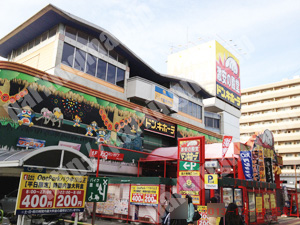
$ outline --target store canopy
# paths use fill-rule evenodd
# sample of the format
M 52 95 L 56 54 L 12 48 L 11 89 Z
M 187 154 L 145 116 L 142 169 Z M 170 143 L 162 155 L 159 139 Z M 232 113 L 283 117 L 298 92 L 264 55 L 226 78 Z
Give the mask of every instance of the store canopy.
M 51 146 L 47 147 L 33 150 L 11 151 L 4 150 L 0 150 L 0 168 L 6 167 L 29 167 L 50 169 L 57 170 L 63 170 L 73 172 L 94 172 L 94 167 L 90 159 L 80 152 L 71 148 L 66 147 L 62 146 Z
M 141 161 L 172 161 L 177 160 L 178 151 L 178 147 L 166 147 L 164 148 L 159 148 L 154 150 L 151 155 L 148 155 L 148 157 L 144 159 L 141 159 Z M 222 159 L 222 143 L 216 143 L 212 144 L 206 144 L 205 147 L 205 159 Z M 225 156 L 225 158 L 229 159 L 230 158 L 238 158 L 239 156 L 237 155 L 239 143 L 231 143 Z

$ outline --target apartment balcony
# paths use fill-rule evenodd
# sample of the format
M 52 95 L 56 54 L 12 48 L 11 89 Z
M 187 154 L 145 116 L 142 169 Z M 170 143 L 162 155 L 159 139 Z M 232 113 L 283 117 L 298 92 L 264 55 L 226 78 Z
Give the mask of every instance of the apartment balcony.
M 264 121 L 275 120 L 280 118 L 281 119 L 289 118 L 300 117 L 300 109 L 295 109 L 297 110 L 291 110 L 276 112 L 271 112 L 264 114 L 251 115 L 247 116 L 242 116 L 240 119 L 240 124 L 247 123 Z
M 281 97 L 291 96 L 294 95 L 298 95 L 300 94 L 300 90 L 299 86 L 297 87 L 293 87 L 285 89 L 270 91 L 271 92 L 260 93 L 253 95 L 242 95 L 241 100 L 242 104 L 248 102 L 252 102 L 264 100 L 276 98 Z
M 266 110 L 270 110 L 280 108 L 290 107 L 295 106 L 299 106 L 300 104 L 300 99 L 298 98 L 294 98 L 292 99 L 288 99 L 284 100 L 274 101 L 266 103 L 260 103 L 253 105 L 242 105 L 241 112 L 243 113 L 250 112 L 254 112 Z
M 300 157 L 283 157 L 283 165 L 300 165 Z
M 276 142 L 279 141 L 300 141 L 300 132 L 296 132 L 298 133 L 288 133 L 276 134 L 272 134 L 274 135 L 274 139 Z
M 298 145 L 281 145 L 275 146 L 275 148 L 278 152 L 278 153 L 282 154 L 283 153 L 300 153 L 300 144 L 296 144 Z
M 272 131 L 280 130 L 284 130 L 299 129 L 300 127 L 300 121 L 290 121 L 286 122 L 281 122 L 266 124 L 255 125 L 240 127 L 240 131 L 241 135 L 245 133 L 252 133 L 254 132 L 263 130 L 268 129 Z

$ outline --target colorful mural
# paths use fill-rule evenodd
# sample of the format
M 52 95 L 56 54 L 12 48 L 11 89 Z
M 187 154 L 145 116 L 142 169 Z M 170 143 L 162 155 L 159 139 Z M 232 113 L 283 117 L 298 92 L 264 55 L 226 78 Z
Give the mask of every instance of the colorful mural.
M 178 125 L 177 128 L 177 137 L 179 138 L 188 137 L 205 136 L 205 143 L 207 144 L 218 143 L 222 143 L 222 139 L 217 138 L 194 130 Z
M 78 134 L 94 138 L 96 143 L 104 143 L 126 148 L 137 150 L 142 150 L 142 130 L 140 129 L 145 119 L 145 114 L 95 97 L 33 76 L 15 71 L 7 70 L 0 70 L 0 119 L 1 125 L 5 125 L 9 124 L 17 129 L 19 126 L 40 127 L 46 127 L 71 133 Z

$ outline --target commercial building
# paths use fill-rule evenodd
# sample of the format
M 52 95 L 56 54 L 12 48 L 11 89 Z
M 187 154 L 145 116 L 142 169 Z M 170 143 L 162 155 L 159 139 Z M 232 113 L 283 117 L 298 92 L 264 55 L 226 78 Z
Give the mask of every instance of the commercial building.
M 175 77 L 181 77 L 192 80 L 204 87 L 212 96 L 203 100 L 205 111 L 205 128 L 223 135 L 233 136 L 233 141 L 238 142 L 240 137 L 239 124 L 241 102 L 240 99 L 241 94 L 240 89 L 240 69 L 238 59 L 220 44 L 214 40 L 170 55 L 168 56 L 168 74 L 172 75 Z
M 245 89 L 242 90 L 242 107 L 241 109 L 242 115 L 240 119 L 240 124 L 241 142 L 246 142 L 255 133 L 267 129 L 271 130 L 274 134 L 275 148 L 278 153 L 283 157 L 283 166 L 281 178 L 288 187 L 295 187 L 295 166 L 296 168 L 298 178 L 300 174 L 300 77 L 295 77 L 292 79 L 288 79 L 278 82 Z

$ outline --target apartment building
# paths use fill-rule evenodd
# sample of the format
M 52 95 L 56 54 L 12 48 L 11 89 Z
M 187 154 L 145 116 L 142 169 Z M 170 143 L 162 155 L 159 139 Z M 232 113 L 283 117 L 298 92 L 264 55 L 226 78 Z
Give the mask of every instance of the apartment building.
M 292 79 L 288 79 L 278 82 L 245 89 L 242 90 L 242 96 L 241 101 L 242 103 L 240 123 L 241 142 L 246 142 L 253 133 L 267 129 L 272 131 L 274 135 L 275 149 L 283 158 L 284 167 L 283 165 L 281 178 L 287 186 L 295 187 L 295 166 L 299 177 L 300 172 L 300 76 L 296 76 Z

